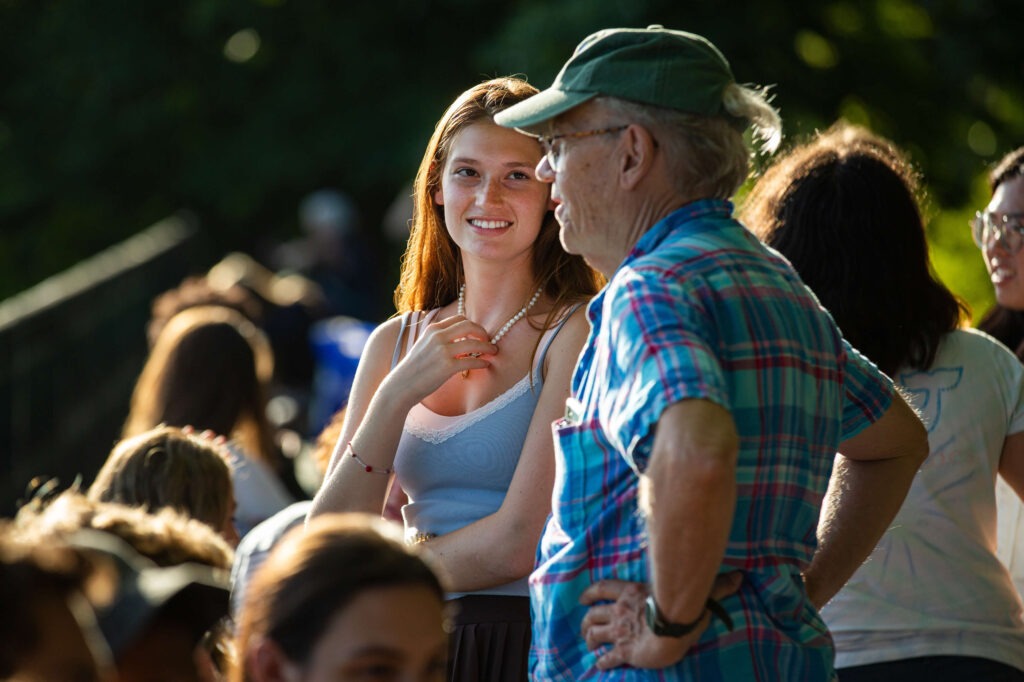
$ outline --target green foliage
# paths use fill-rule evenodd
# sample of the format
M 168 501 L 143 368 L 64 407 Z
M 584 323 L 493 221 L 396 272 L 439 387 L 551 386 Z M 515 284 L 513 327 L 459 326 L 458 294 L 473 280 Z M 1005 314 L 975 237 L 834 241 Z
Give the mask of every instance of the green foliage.
M 350 191 L 373 227 L 399 188 L 411 178 L 435 120 L 456 94 L 482 78 L 509 73 L 526 74 L 537 86 L 547 86 L 580 38 L 601 27 L 658 24 L 704 33 L 723 49 L 740 81 L 773 84 L 790 139 L 798 139 L 843 117 L 867 125 L 910 151 L 928 183 L 937 213 L 930 227 L 937 269 L 952 287 L 983 310 L 990 290 L 965 227 L 966 217 L 986 200 L 976 181 L 989 163 L 1024 139 L 1024 93 L 1019 46 L 1024 4 L 983 0 L 837 0 L 796 5 L 785 0 L 559 0 L 482 3 L 465 0 L 396 0 L 386 3 L 279 0 L 171 0 L 163 3 L 66 0 L 0 0 L 0 299 L 138 231 L 181 207 L 196 212 L 216 247 L 252 250 L 267 240 L 295 233 L 297 204 L 305 193 L 329 185 Z

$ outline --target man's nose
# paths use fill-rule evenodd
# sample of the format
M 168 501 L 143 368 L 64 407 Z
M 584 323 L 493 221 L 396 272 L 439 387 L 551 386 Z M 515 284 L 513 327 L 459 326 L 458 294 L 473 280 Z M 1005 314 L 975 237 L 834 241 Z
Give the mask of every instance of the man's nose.
M 549 163 L 547 155 L 545 153 L 541 158 L 536 167 L 535 172 L 536 178 L 542 182 L 553 183 L 555 179 L 556 172 Z

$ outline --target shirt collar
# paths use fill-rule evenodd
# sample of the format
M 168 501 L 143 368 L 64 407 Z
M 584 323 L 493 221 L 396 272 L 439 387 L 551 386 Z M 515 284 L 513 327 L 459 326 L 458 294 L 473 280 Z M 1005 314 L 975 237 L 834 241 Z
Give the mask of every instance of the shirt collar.
M 711 217 L 730 218 L 733 212 L 733 202 L 720 199 L 702 199 L 685 205 L 671 213 L 656 223 L 641 236 L 637 243 L 616 270 L 620 270 L 634 260 L 651 252 L 675 232 L 685 230 L 708 229 L 709 225 L 706 221 L 698 222 L 698 220 Z M 591 335 L 596 334 L 599 324 L 603 300 L 608 287 L 607 283 L 591 301 L 587 308 L 587 316 L 592 328 Z
M 704 218 L 713 217 L 729 218 L 733 211 L 733 205 L 731 201 L 720 199 L 703 199 L 685 205 L 671 213 L 656 223 L 644 233 L 619 267 L 621 268 L 636 259 L 655 250 L 662 242 L 675 232 L 689 229 L 694 231 L 698 226 L 697 221 Z M 706 230 L 707 223 L 700 226 Z

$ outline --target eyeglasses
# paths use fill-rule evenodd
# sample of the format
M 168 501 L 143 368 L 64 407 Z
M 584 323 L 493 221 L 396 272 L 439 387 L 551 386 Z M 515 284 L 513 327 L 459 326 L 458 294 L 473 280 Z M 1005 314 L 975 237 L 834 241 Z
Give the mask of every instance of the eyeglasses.
M 545 153 L 548 163 L 555 172 L 560 171 L 560 164 L 563 157 L 562 141 L 568 139 L 577 139 L 621 132 L 630 126 L 623 125 L 615 127 L 551 135 L 541 135 L 538 139 Z
M 997 244 L 1008 252 L 1014 255 L 1019 252 L 1024 244 L 1024 213 L 1009 213 L 1001 214 L 988 211 L 978 211 L 971 223 L 973 240 L 981 249 Z

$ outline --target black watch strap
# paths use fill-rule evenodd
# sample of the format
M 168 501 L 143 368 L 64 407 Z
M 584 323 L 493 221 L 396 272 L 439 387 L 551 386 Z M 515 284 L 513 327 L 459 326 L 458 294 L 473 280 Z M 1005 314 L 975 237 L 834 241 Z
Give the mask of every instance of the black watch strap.
M 645 617 L 647 625 L 655 635 L 659 636 L 676 638 L 685 636 L 697 628 L 704 616 L 704 611 L 692 623 L 675 623 L 668 621 L 658 607 L 653 595 L 648 595 L 645 604 Z M 733 628 L 733 623 L 728 613 L 716 600 L 708 598 L 704 610 L 709 610 L 723 622 L 730 632 Z

